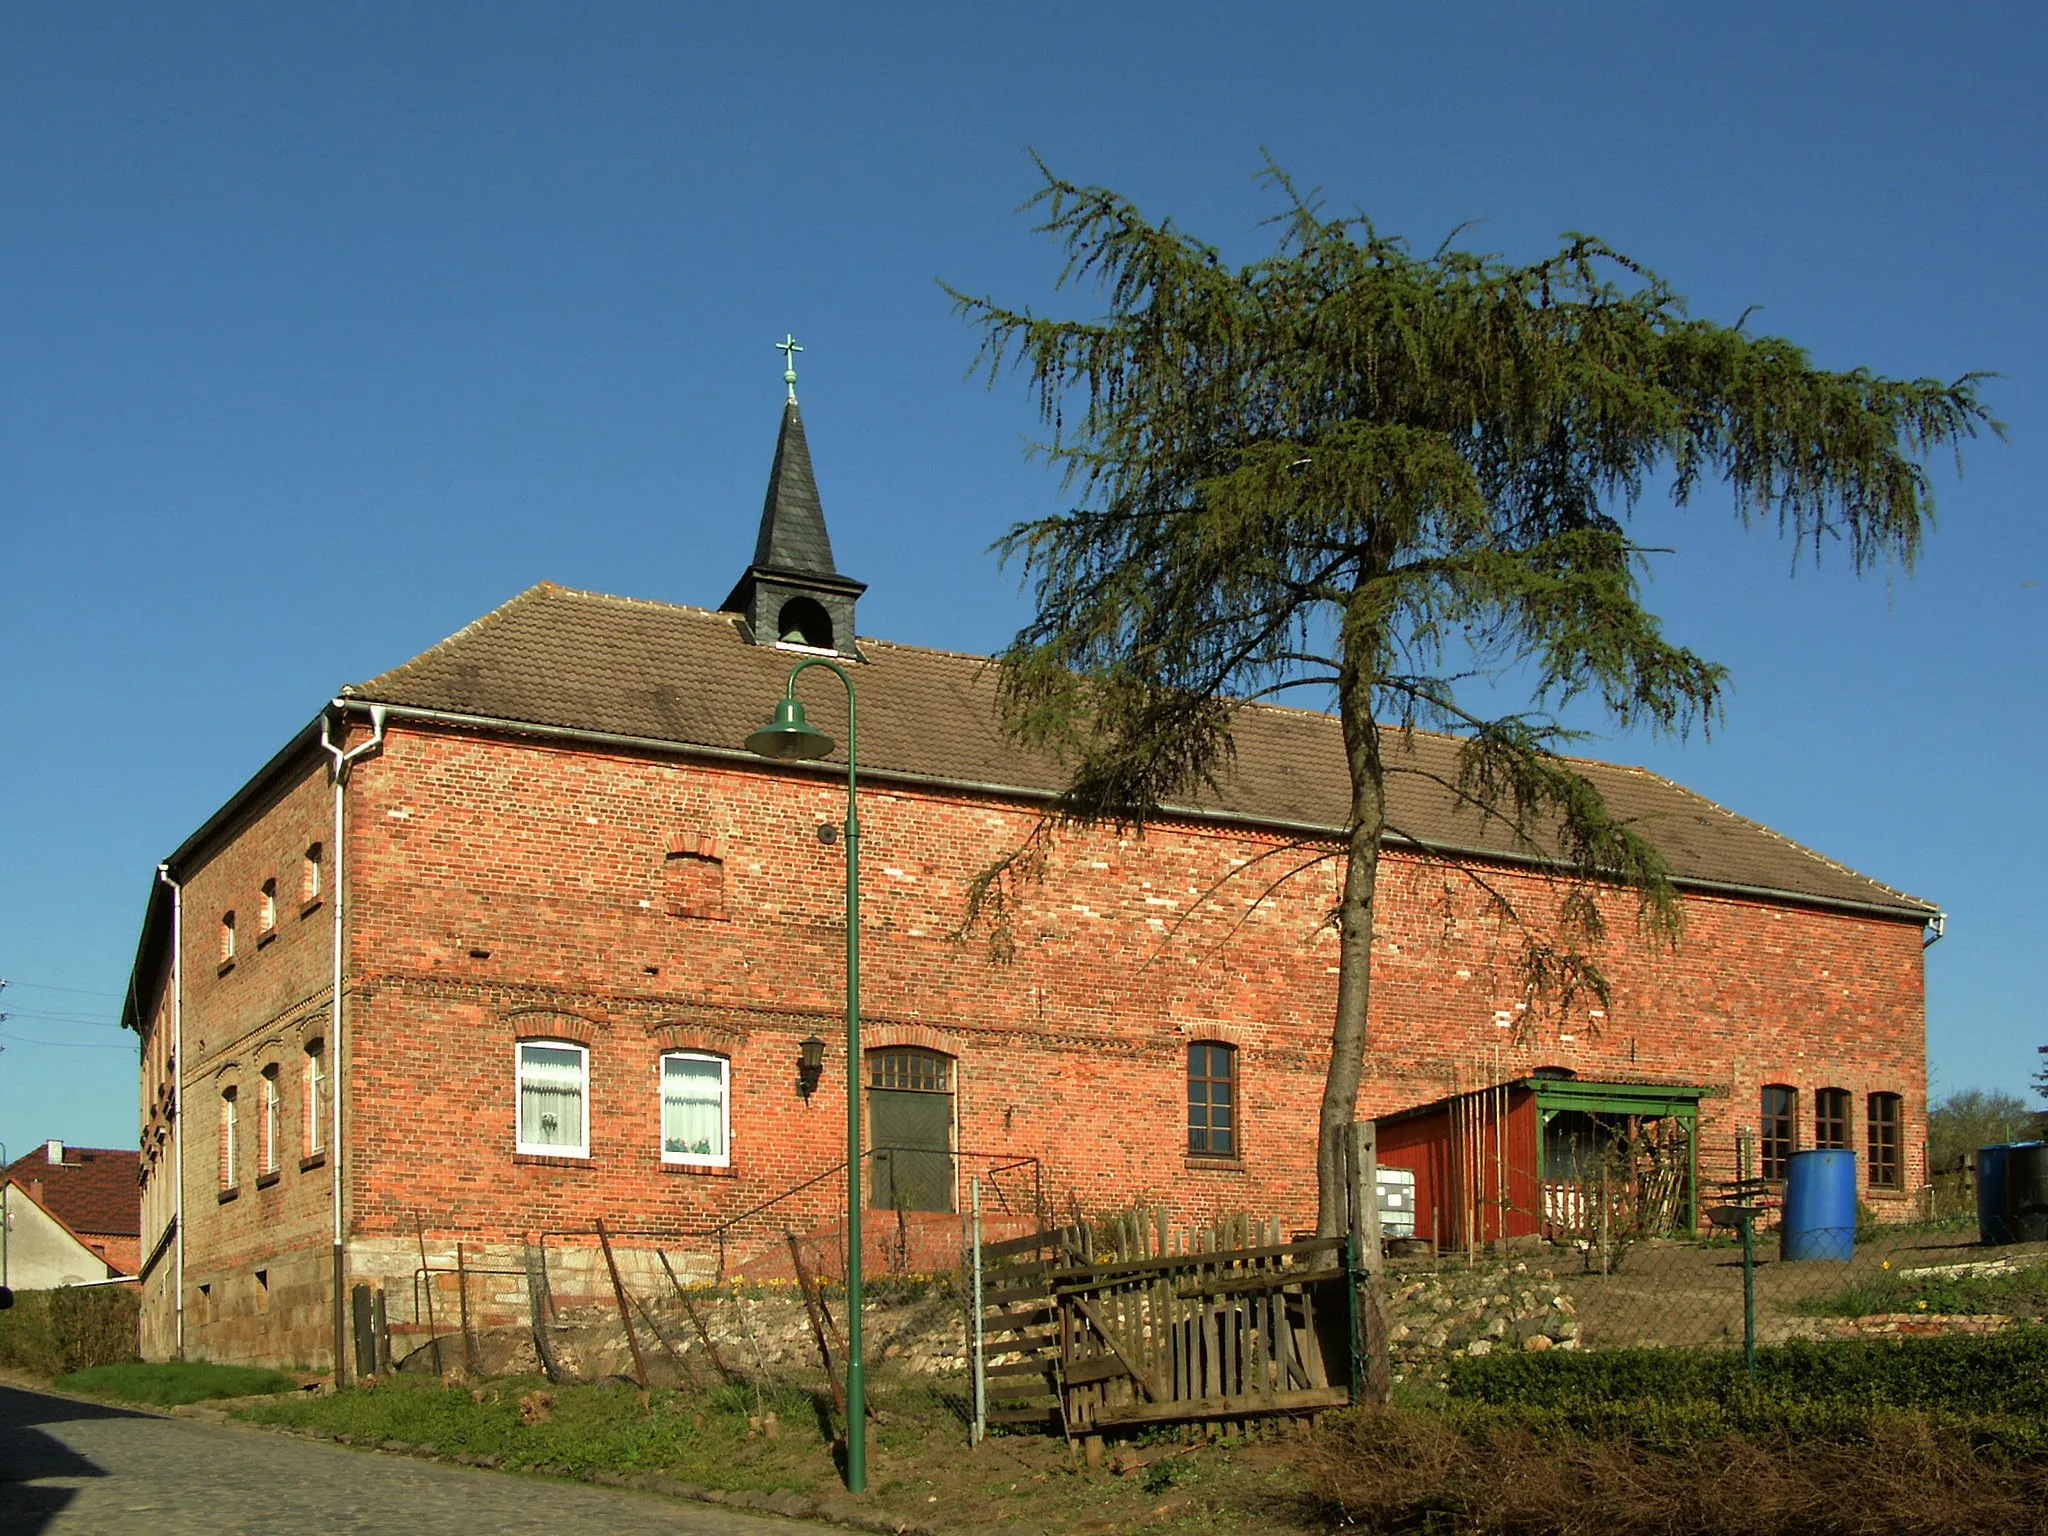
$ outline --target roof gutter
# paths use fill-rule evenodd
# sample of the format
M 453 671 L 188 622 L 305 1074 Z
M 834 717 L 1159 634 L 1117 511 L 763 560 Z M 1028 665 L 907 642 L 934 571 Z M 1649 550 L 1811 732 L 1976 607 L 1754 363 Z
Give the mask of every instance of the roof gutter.
M 575 741 L 674 756 L 740 763 L 759 769 L 762 759 L 741 748 L 728 748 L 395 704 L 373 704 L 365 700 L 342 698 L 334 706 L 460 728 Z M 1701 893 L 1775 901 L 1937 926 L 1940 915 L 1932 905 L 1908 899 L 1895 906 L 1687 876 L 1673 878 L 1677 888 Z M 937 787 L 1045 803 L 1059 799 L 1054 791 L 862 765 L 864 779 Z M 1165 805 L 1161 810 L 1178 818 L 1295 833 L 1334 841 L 1343 839 L 1342 827 L 1191 806 Z M 1534 869 L 1555 869 L 1557 862 L 1534 855 L 1451 843 L 1432 843 L 1391 835 L 1388 844 Z M 844 769 L 823 763 L 796 762 L 783 765 L 801 771 L 839 775 Z

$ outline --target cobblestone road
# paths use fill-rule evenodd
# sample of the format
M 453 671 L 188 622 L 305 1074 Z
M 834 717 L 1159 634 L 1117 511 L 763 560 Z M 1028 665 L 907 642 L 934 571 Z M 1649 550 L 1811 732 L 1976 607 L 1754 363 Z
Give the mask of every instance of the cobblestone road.
M 430 1536 L 579 1536 L 585 1532 L 622 1536 L 810 1536 L 831 1529 L 638 1493 L 538 1480 L 355 1450 L 243 1427 L 143 1414 L 0 1385 L 0 1534 L 18 1536 L 267 1536 L 271 1533 L 402 1532 Z

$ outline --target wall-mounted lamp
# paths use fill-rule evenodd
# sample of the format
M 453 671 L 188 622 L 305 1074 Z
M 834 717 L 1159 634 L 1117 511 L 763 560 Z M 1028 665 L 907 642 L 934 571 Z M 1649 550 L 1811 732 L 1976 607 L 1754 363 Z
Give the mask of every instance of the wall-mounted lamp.
M 798 1086 L 800 1095 L 807 1101 L 816 1091 L 822 1078 L 825 1043 L 813 1034 L 801 1042 Z

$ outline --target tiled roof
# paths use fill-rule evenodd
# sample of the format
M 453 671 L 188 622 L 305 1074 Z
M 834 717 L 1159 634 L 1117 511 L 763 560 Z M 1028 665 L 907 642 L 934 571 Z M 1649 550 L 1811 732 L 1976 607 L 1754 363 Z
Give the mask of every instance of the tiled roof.
M 49 1162 L 46 1147 L 41 1145 L 7 1166 L 5 1178 L 26 1190 L 39 1181 L 42 1189 L 39 1203 L 79 1235 L 106 1236 L 140 1236 L 139 1154 L 131 1150 L 64 1147 L 62 1165 Z
M 388 673 L 343 691 L 350 698 L 556 730 L 601 734 L 684 748 L 731 752 L 765 719 L 784 684 L 794 653 L 747 642 L 729 613 L 581 592 L 544 583 L 518 595 L 448 639 Z M 1040 794 L 1062 787 L 1058 764 L 1018 749 L 998 727 L 993 665 L 985 658 L 862 638 L 857 675 L 861 771 Z M 1579 765 L 1613 808 L 1655 843 L 1682 884 L 1741 888 L 1827 904 L 1884 909 L 1908 918 L 1933 916 L 1934 906 L 1867 878 L 1645 769 L 1584 761 Z M 1218 788 L 1186 809 L 1279 825 L 1335 830 L 1346 822 L 1349 788 L 1338 724 L 1330 715 L 1248 704 L 1234 717 L 1235 763 Z M 1455 797 L 1457 741 L 1418 731 L 1388 737 L 1390 821 L 1402 838 L 1418 844 L 1512 859 L 1542 859 L 1545 851 Z M 842 691 L 823 681 L 802 691 L 811 722 L 845 743 Z

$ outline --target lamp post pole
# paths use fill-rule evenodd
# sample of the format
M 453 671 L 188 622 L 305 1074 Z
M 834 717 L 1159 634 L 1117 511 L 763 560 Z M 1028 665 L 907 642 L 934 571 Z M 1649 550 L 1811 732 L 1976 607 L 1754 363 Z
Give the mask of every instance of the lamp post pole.
M 865 1398 L 862 1335 L 862 1236 L 859 971 L 859 830 L 857 808 L 857 764 L 854 684 L 845 669 L 824 658 L 806 658 L 792 669 L 772 723 L 746 738 L 750 751 L 781 761 L 822 758 L 833 749 L 832 739 L 808 726 L 795 695 L 797 678 L 810 667 L 824 667 L 840 679 L 847 694 L 847 797 L 844 830 L 845 851 L 847 1112 L 847 1485 L 850 1492 L 863 1492 L 866 1484 Z

